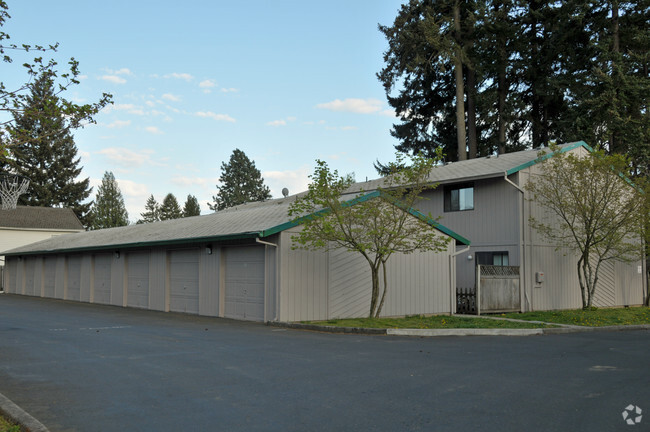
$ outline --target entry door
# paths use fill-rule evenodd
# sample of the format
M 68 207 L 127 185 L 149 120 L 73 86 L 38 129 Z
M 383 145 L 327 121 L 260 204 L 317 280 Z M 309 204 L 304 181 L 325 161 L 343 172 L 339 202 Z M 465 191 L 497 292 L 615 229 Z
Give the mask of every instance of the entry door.
M 110 304 L 111 292 L 111 272 L 112 254 L 101 254 L 95 256 L 94 265 L 94 303 L 106 304 Z
M 127 263 L 127 306 L 141 308 L 149 308 L 149 273 L 150 253 L 148 252 L 131 252 L 126 255 Z
M 69 257 L 67 261 L 68 267 L 68 283 L 67 294 L 66 299 L 79 301 L 80 299 L 81 268 L 82 260 L 81 256 L 77 255 Z
M 193 249 L 172 250 L 169 254 L 170 261 L 170 311 L 177 312 L 182 312 L 199 314 L 199 249 L 195 248 Z
M 263 247 L 241 247 L 239 248 L 224 248 L 225 254 L 225 283 L 226 287 L 225 310 L 225 316 L 229 318 L 256 321 L 264 321 L 264 291 L 265 269 L 264 262 L 265 252 Z

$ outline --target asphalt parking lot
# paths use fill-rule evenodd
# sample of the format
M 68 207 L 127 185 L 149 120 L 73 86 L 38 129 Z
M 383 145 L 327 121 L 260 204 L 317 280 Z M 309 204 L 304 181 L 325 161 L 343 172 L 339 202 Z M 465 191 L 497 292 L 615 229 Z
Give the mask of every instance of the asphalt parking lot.
M 75 303 L 3 294 L 0 298 L 0 392 L 45 424 L 52 431 L 357 431 L 566 430 L 579 431 L 650 430 L 650 331 L 599 332 L 523 337 L 455 337 L 431 338 L 332 334 L 284 329 L 253 323 Z M 631 430 L 621 415 L 630 403 L 644 410 L 644 418 Z

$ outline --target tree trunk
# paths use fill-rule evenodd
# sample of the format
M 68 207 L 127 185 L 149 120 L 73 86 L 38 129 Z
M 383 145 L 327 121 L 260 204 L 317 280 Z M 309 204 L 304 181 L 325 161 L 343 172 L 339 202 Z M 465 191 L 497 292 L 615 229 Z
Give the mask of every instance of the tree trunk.
M 382 265 L 383 275 L 384 285 L 384 289 L 382 295 L 381 300 L 377 308 L 377 310 L 374 317 L 378 318 L 380 314 L 384 304 L 388 287 L 386 264 L 383 260 L 381 264 Z
M 458 161 L 467 160 L 465 121 L 464 110 L 464 89 L 461 50 L 460 41 L 461 30 L 460 15 L 460 7 L 459 0 L 454 1 L 453 13 L 454 17 L 454 27 L 456 35 L 456 52 L 454 55 L 454 61 L 456 88 L 456 112 Z
M 468 135 L 469 159 L 473 159 L 477 157 L 477 141 L 476 118 L 476 106 L 475 102 L 476 88 L 476 78 L 474 69 L 468 65 L 467 70 L 467 119 Z
M 377 306 L 379 289 L 379 269 L 378 267 L 379 263 L 370 263 L 371 271 L 372 288 L 371 297 L 371 302 L 370 309 L 369 318 L 373 318 L 375 315 L 375 310 Z

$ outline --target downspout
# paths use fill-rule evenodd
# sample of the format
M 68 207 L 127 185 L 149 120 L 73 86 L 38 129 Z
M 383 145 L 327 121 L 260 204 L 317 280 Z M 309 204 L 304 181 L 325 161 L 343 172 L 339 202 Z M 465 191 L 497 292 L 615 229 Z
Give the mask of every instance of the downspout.
M 518 190 L 521 194 L 520 207 L 521 205 L 521 214 L 519 238 L 520 264 L 520 298 L 525 299 L 528 305 L 528 310 L 533 310 L 527 292 L 525 284 L 526 280 L 525 275 L 526 258 L 525 253 L 525 230 L 524 226 L 525 222 L 525 200 L 524 202 L 525 190 L 508 178 L 508 173 L 504 171 L 504 180 Z M 520 303 L 521 312 L 524 312 L 524 305 Z
M 278 321 L 279 296 L 279 287 L 278 280 L 279 274 L 278 269 L 279 257 L 277 252 L 278 250 L 278 244 L 273 243 L 261 240 L 262 239 L 255 237 L 256 243 L 258 243 L 267 246 L 276 247 L 276 254 L 275 285 L 275 302 L 274 309 L 275 315 L 273 321 Z M 271 321 L 266 319 L 267 304 L 268 288 L 267 279 L 265 275 L 265 303 L 264 307 L 265 321 Z M 267 264 L 266 252 L 265 255 L 265 272 L 266 274 Z
M 454 261 L 457 256 L 470 250 L 470 245 L 465 248 L 460 250 L 453 253 L 449 255 L 449 264 L 450 286 L 450 315 L 454 315 L 455 311 L 454 302 L 456 298 L 456 289 L 455 285 L 456 277 L 456 273 L 454 270 Z

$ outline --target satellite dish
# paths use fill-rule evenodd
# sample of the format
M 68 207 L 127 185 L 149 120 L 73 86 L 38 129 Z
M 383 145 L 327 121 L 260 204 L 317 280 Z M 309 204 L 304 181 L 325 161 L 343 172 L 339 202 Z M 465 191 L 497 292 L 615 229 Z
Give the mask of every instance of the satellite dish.
M 285 198 L 286 197 L 289 195 L 289 191 L 286 187 L 282 189 L 282 194 Z

